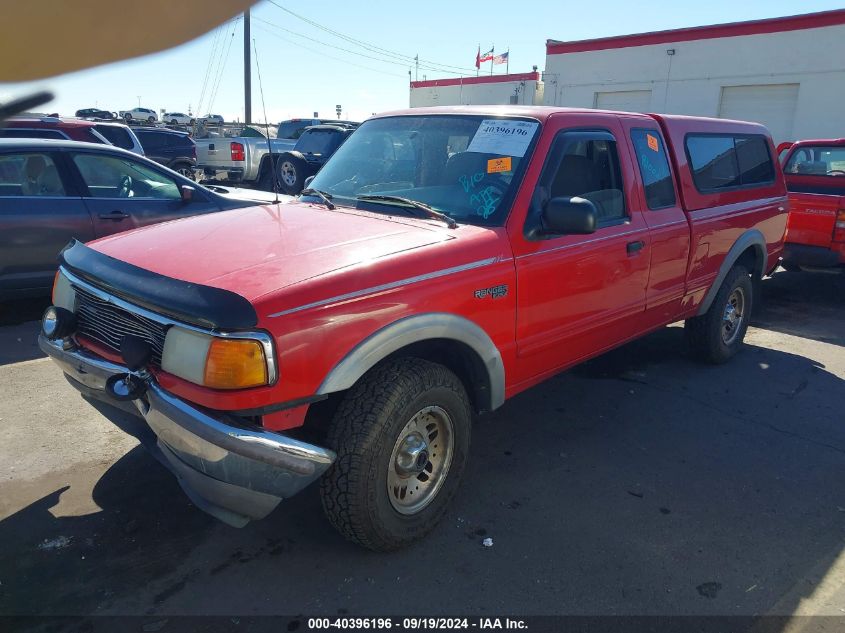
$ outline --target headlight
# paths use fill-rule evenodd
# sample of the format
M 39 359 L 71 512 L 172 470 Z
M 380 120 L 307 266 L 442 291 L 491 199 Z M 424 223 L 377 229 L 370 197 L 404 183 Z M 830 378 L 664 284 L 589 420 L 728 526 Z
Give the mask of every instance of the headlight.
M 67 277 L 59 271 L 55 275 L 52 294 L 52 303 L 56 306 L 74 312 L 76 305 L 76 292 L 72 287 Z
M 216 389 L 240 389 L 270 384 L 275 378 L 275 366 L 269 338 L 259 337 L 216 336 L 175 326 L 169 329 L 165 340 L 161 366 L 164 371 L 199 385 Z
M 50 340 L 54 340 L 67 337 L 76 330 L 76 319 L 73 313 L 63 308 L 54 306 L 49 306 L 45 311 L 42 318 L 42 325 L 41 327 L 43 335 Z

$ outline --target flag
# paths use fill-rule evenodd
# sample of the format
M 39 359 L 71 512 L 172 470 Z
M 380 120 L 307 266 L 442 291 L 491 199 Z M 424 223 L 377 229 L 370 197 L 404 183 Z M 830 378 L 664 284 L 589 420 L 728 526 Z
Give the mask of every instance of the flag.
M 492 64 L 504 64 L 508 63 L 509 51 L 499 55 L 492 56 Z
M 494 49 L 490 49 L 487 53 L 481 54 L 477 56 L 477 64 L 480 65 L 480 63 L 493 60 L 494 59 L 493 50 Z
M 475 65 L 478 70 L 480 67 L 481 62 L 480 49 L 480 44 L 477 51 L 477 53 Z

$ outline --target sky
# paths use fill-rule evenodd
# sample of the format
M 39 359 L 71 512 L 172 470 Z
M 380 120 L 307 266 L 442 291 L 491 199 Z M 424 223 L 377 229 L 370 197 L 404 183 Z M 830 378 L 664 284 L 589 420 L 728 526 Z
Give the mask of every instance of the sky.
M 510 51 L 509 72 L 529 72 L 534 64 L 543 70 L 546 39 L 566 41 L 790 15 L 842 8 L 842 1 L 804 0 L 798 3 L 785 0 L 710 0 L 706 2 L 606 0 L 590 3 L 561 0 L 530 0 L 520 3 L 489 3 L 430 0 L 424 3 L 371 0 L 365 3 L 289 0 L 263 0 L 252 7 L 253 52 L 252 57 L 252 119 L 273 122 L 294 117 L 334 117 L 336 105 L 342 105 L 344 119 L 361 120 L 376 112 L 408 107 L 409 78 L 428 79 L 475 75 L 474 63 L 477 50 Z M 221 114 L 228 120 L 244 120 L 242 17 L 188 43 L 160 53 L 35 82 L 15 84 L 0 83 L 0 102 L 42 87 L 53 91 L 57 98 L 41 110 L 71 116 L 77 109 L 95 107 L 116 111 L 141 106 L 159 110 Z M 505 65 L 496 65 L 495 73 L 505 73 Z M 482 72 L 490 74 L 490 63 L 483 65 Z M 412 60 L 419 55 L 420 69 Z

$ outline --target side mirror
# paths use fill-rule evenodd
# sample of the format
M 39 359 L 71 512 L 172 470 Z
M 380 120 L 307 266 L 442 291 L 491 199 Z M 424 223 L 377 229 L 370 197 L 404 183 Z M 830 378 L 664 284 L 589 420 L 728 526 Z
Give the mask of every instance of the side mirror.
M 561 234 L 589 234 L 596 231 L 597 209 L 591 201 L 578 197 L 556 197 L 548 201 L 542 213 L 543 227 L 546 233 Z
M 315 175 L 311 175 L 304 180 L 304 187 L 302 188 L 306 189 L 309 188 L 311 184 L 315 177 Z
M 195 188 L 189 185 L 182 185 L 180 188 L 181 198 L 183 203 L 188 203 L 192 201 Z

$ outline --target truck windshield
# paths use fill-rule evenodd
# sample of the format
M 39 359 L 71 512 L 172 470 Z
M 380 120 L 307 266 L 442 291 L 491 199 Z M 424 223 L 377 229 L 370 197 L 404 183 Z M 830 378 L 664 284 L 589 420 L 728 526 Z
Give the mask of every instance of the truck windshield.
M 402 197 L 428 205 L 460 222 L 488 225 L 501 225 L 506 217 L 540 125 L 536 120 L 452 115 L 391 116 L 370 120 L 361 125 L 337 151 L 317 175 L 310 187 L 330 194 L 335 204 L 393 213 L 397 210 L 373 200 L 358 199 L 376 194 Z

